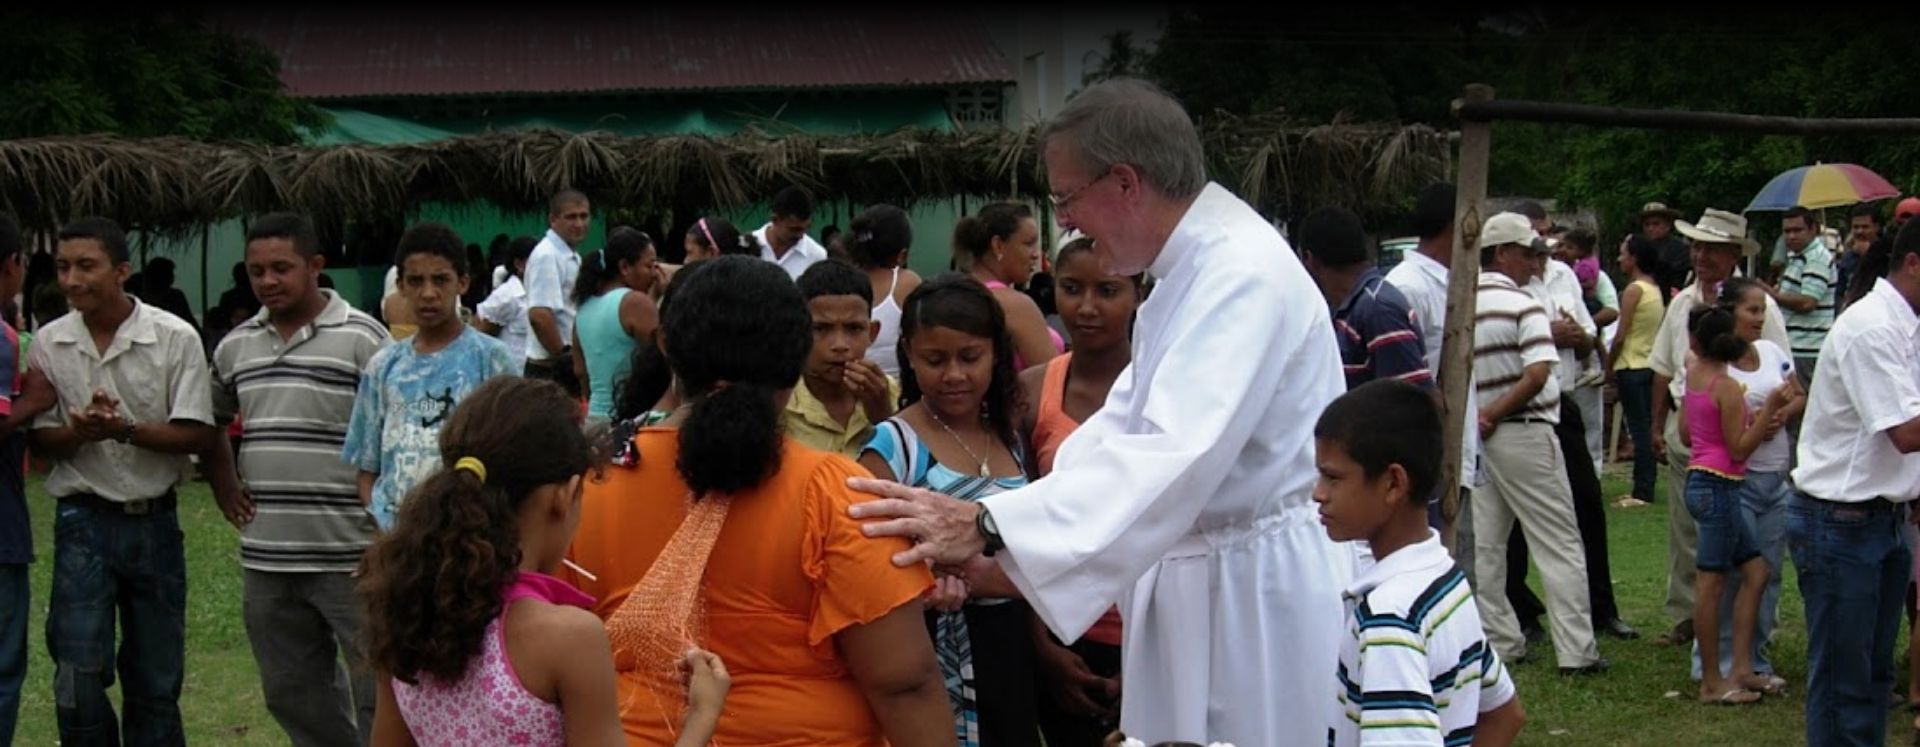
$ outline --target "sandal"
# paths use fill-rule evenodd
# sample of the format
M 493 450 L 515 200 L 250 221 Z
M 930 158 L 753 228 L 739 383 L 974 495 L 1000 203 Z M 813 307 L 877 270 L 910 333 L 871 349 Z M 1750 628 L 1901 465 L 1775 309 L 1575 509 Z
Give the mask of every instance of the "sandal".
M 1623 496 L 1615 501 L 1614 506 L 1618 508 L 1636 508 L 1650 505 L 1648 502 L 1640 500 L 1631 496 Z
M 1753 704 L 1763 699 L 1761 693 L 1756 692 L 1742 688 L 1736 687 L 1723 692 L 1717 697 L 1709 697 L 1703 696 L 1698 699 L 1700 704 L 1727 706 Z
M 1742 686 L 1748 689 L 1766 696 L 1780 696 L 1785 694 L 1788 684 L 1787 680 L 1774 674 L 1764 673 L 1758 673 L 1742 680 Z
M 1678 624 L 1668 631 L 1656 638 L 1656 645 L 1665 647 L 1670 646 L 1684 646 L 1693 642 L 1694 632 L 1691 620 L 1685 620 Z

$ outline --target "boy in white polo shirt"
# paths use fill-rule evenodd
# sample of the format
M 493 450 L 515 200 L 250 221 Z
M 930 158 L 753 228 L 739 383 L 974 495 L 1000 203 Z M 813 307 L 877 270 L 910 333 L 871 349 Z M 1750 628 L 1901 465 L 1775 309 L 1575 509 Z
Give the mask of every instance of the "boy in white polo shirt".
M 1337 699 L 1329 716 L 1328 747 L 1376 744 L 1504 746 L 1514 742 L 1525 717 L 1509 674 L 1484 635 L 1467 576 L 1454 563 L 1427 521 L 1427 503 L 1439 476 L 1441 427 L 1439 413 L 1430 393 L 1402 382 L 1382 379 L 1359 387 L 1329 404 L 1314 429 L 1319 477 L 1313 496 L 1330 537 L 1336 541 L 1366 540 L 1375 562 L 1345 593 L 1347 632 L 1339 654 Z

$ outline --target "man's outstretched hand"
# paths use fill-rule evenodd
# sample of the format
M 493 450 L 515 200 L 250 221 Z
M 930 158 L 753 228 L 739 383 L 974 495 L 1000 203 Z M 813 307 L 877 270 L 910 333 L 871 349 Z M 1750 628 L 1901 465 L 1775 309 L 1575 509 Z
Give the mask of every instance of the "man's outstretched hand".
M 979 505 L 927 490 L 907 487 L 892 482 L 855 477 L 847 483 L 855 490 L 875 495 L 878 499 L 850 506 L 852 518 L 869 520 L 861 529 L 867 538 L 905 537 L 915 544 L 907 551 L 895 554 L 892 559 L 896 566 L 907 567 L 932 561 L 937 564 L 959 565 L 983 550 L 986 544 L 976 528 Z

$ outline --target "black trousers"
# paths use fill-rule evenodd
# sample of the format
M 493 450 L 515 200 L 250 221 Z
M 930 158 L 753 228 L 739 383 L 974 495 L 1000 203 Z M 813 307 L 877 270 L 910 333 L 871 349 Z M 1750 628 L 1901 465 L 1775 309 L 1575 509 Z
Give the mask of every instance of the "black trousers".
M 1586 445 L 1584 424 L 1578 405 L 1563 397 L 1556 434 L 1561 445 L 1579 533 L 1583 543 L 1593 621 L 1597 627 L 1619 618 L 1619 613 L 1611 582 L 1603 492 Z M 1522 624 L 1537 626 L 1539 618 L 1546 613 L 1545 605 L 1526 583 L 1529 567 L 1526 541 L 1516 521 L 1508 546 L 1508 577 L 1506 594 Z
M 1038 704 L 1040 728 L 1048 747 L 1099 747 L 1104 744 L 1107 736 L 1117 729 L 1117 722 L 1070 713 L 1059 706 L 1049 691 L 1051 684 L 1042 674 L 1038 679 Z M 1068 648 L 1080 655 L 1094 675 L 1109 678 L 1119 676 L 1121 667 L 1120 647 L 1088 640 L 1084 637 Z
M 549 381 L 559 384 L 572 397 L 579 398 L 582 394 L 580 381 L 574 373 L 570 350 L 545 360 L 530 360 L 525 363 L 524 374 L 526 378 Z
M 1022 600 L 993 605 L 968 604 L 962 609 L 971 650 L 974 695 L 982 747 L 1042 747 L 1038 718 L 1039 691 L 1031 631 L 1031 607 Z M 938 642 L 937 621 L 942 613 L 929 611 L 926 615 L 928 631 Z M 936 649 L 936 655 L 944 656 L 946 652 Z

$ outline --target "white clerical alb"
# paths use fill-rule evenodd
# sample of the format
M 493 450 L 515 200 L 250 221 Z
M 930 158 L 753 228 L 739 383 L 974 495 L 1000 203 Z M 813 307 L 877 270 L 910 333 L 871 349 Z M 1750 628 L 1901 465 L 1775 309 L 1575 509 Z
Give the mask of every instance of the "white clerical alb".
M 1327 704 L 1332 702 L 1343 607 L 1341 593 L 1354 574 L 1355 551 L 1328 540 L 1310 497 L 1316 478 L 1312 427 L 1327 404 L 1345 390 L 1327 305 L 1287 244 L 1255 211 L 1219 185 L 1208 185 L 1191 207 L 1150 269 L 1159 282 L 1140 310 L 1132 366 L 1115 383 L 1106 404 L 1061 446 L 1052 475 L 1022 489 L 985 499 L 1007 546 L 1000 563 L 1037 612 L 1062 639 L 1075 640 L 1123 594 L 1124 648 L 1122 731 L 1146 741 L 1230 741 L 1245 745 L 1305 745 L 1325 742 Z

